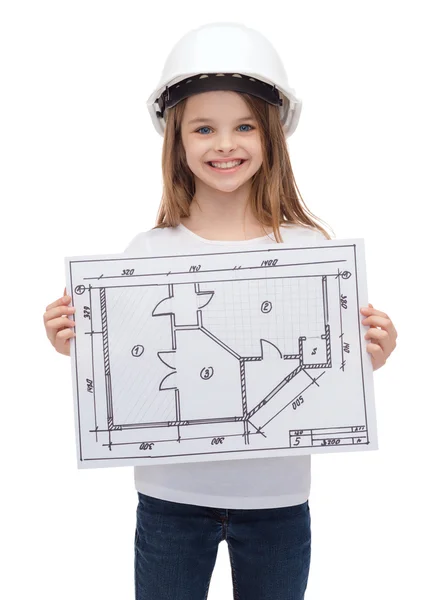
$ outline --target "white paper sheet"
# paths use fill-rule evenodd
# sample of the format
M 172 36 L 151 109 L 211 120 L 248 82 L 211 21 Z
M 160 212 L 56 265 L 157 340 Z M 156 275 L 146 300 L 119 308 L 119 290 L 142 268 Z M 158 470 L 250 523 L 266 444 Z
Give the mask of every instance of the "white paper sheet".
M 71 342 L 71 356 L 78 467 L 83 468 L 219 460 L 346 451 L 376 450 L 377 442 L 372 366 L 364 335 L 369 328 L 361 324 L 360 306 L 368 306 L 364 239 L 326 240 L 318 245 L 294 247 L 290 244 L 256 245 L 221 247 L 221 251 L 203 254 L 175 255 L 156 257 L 129 256 L 125 254 L 73 257 L 65 258 L 67 289 L 75 309 L 76 337 Z

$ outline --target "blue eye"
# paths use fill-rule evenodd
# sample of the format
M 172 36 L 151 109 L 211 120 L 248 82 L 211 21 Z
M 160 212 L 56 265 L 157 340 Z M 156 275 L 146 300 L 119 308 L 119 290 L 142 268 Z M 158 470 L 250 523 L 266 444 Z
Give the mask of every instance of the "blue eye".
M 251 127 L 249 128 L 254 129 L 254 127 L 248 124 L 244 124 L 239 126 L 240 127 Z
M 207 129 L 211 129 L 211 128 L 207 126 L 204 126 L 195 131 L 198 133 L 202 130 Z M 243 124 L 238 127 L 251 127 L 249 128 L 253 129 L 255 128 L 251 125 L 247 124 Z M 245 132 L 247 131 L 243 131 L 241 132 Z M 249 131 L 251 130 L 246 130 Z

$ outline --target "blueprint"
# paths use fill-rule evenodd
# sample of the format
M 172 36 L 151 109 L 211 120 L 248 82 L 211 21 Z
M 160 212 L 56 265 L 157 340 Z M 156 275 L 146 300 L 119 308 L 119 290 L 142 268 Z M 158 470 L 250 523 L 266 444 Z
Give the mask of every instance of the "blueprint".
M 368 305 L 364 239 L 343 239 L 295 247 L 290 244 L 227 246 L 211 253 L 182 255 L 172 247 L 166 256 L 98 255 L 65 258 L 66 286 L 76 310 L 74 316 L 76 337 L 70 341 L 78 468 L 82 468 L 239 459 L 377 449 L 377 439 L 372 366 L 359 308 Z

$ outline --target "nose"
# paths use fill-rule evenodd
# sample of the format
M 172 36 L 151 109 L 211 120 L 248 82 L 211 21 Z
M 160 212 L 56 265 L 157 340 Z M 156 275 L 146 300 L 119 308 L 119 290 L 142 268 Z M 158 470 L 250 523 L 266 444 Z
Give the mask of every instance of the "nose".
M 233 136 L 229 133 L 224 133 L 218 135 L 216 142 L 216 150 L 225 154 L 226 155 L 230 153 L 234 152 L 237 147 L 237 143 Z

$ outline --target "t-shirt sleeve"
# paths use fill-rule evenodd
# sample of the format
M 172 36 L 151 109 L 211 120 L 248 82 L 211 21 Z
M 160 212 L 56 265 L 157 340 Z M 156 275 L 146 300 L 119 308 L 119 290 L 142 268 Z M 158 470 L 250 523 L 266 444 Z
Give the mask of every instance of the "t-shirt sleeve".
M 320 231 L 319 230 L 315 230 L 315 235 L 316 233 L 315 240 L 315 241 L 320 242 L 325 241 L 329 241 L 327 237 Z
M 125 254 L 134 254 L 141 253 L 146 250 L 146 246 L 145 233 L 141 232 L 136 235 L 131 241 L 124 251 Z

